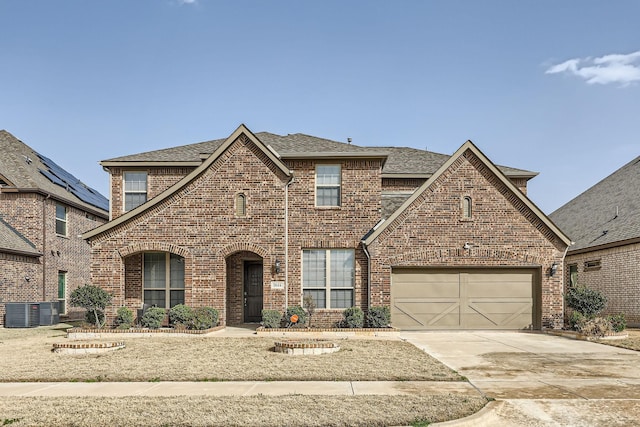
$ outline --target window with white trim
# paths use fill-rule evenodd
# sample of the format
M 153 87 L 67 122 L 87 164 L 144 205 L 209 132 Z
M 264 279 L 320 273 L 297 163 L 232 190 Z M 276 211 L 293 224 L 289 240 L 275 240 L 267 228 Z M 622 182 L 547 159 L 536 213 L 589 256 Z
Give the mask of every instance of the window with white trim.
M 170 308 L 179 304 L 184 304 L 184 258 L 178 255 L 164 252 L 150 252 L 144 254 L 143 261 L 143 277 L 144 303 L 153 306 L 165 308 Z
M 348 308 L 354 305 L 355 254 L 353 249 L 310 249 L 303 251 L 303 294 L 312 296 L 317 308 L 328 308 L 335 309 Z
M 462 218 L 465 219 L 471 219 L 472 217 L 472 199 L 470 196 L 466 196 L 462 198 Z
M 57 203 L 56 206 L 56 234 L 60 236 L 67 236 L 67 209 L 64 205 Z
M 316 165 L 316 206 L 321 207 L 336 207 L 341 205 L 341 165 Z
M 137 172 L 124 172 L 123 178 L 124 180 L 124 210 L 129 211 L 141 205 L 147 201 L 147 173 L 145 172 L 135 171 Z

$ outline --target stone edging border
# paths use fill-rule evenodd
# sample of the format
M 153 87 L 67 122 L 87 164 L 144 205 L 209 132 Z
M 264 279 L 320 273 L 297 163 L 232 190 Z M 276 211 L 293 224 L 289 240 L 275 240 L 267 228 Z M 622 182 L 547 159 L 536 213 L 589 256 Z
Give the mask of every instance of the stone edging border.
M 70 343 L 54 343 L 53 346 L 52 351 L 56 353 L 68 353 L 72 354 L 93 353 L 97 353 L 120 349 L 125 347 L 125 343 L 121 341 L 119 342 L 91 343 L 82 342 Z
M 225 329 L 225 326 L 218 326 L 213 328 L 202 330 L 175 329 L 169 328 L 150 329 L 144 328 L 116 329 L 101 329 L 73 328 L 67 329 L 67 338 L 72 339 L 104 338 L 115 337 L 148 337 L 161 335 L 168 336 L 199 336 Z
M 267 336 L 272 335 L 314 334 L 338 336 L 375 336 L 396 335 L 401 331 L 395 328 L 269 328 L 259 327 L 255 330 L 257 335 Z
M 547 329 L 542 332 L 550 335 L 559 336 L 572 339 L 588 341 L 609 340 L 619 340 L 628 338 L 628 332 L 610 333 L 602 337 L 597 337 L 585 335 L 575 331 L 561 330 L 557 330 Z

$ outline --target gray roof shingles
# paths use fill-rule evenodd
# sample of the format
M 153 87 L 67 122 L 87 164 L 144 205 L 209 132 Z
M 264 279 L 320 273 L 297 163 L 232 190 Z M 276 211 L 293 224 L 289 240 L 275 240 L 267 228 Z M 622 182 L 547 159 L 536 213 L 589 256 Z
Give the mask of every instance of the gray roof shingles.
M 640 156 L 639 156 L 549 215 L 552 221 L 566 233 L 576 243 L 570 247 L 569 252 L 640 238 Z
M 299 154 L 302 158 L 306 153 L 337 153 L 359 155 L 365 155 L 369 153 L 387 153 L 387 158 L 382 173 L 388 174 L 431 175 L 451 156 L 413 148 L 401 147 L 366 147 L 340 142 L 299 133 L 282 136 L 266 132 L 259 132 L 254 135 L 266 145 L 270 146 L 280 155 L 284 157 L 294 157 Z M 104 160 L 103 163 L 118 162 L 167 162 L 171 161 L 186 162 L 196 162 L 201 161 L 201 155 L 213 153 L 225 140 L 220 139 L 141 153 Z M 531 178 L 537 173 L 524 170 L 498 166 L 506 175 L 518 175 Z
M 6 130 L 0 130 L 0 167 L 0 175 L 4 176 L 14 188 L 25 190 L 39 190 L 82 207 L 91 212 L 101 214 L 105 219 L 108 215 L 108 199 L 92 188 L 93 196 L 90 204 L 80 198 L 60 185 L 54 183 L 40 171 L 49 171 L 49 167 L 44 163 L 36 152 Z M 66 175 L 66 179 L 71 179 L 72 175 L 60 168 Z M 78 181 L 73 185 L 88 187 Z
M 0 252 L 20 253 L 30 256 L 40 256 L 41 254 L 36 250 L 35 245 L 10 225 L 0 216 Z

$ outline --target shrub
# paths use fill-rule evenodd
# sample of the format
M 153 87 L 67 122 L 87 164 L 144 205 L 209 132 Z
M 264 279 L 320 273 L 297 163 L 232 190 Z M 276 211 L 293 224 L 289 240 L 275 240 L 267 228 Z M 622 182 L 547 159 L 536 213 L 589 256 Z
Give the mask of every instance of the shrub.
M 303 305 L 308 315 L 308 326 L 311 327 L 311 323 L 314 312 L 315 314 L 316 304 L 311 294 L 306 294 L 303 298 Z
M 390 322 L 390 308 L 386 306 L 373 306 L 369 308 L 366 318 L 367 326 L 373 328 L 385 328 L 389 326 Z
M 127 307 L 120 307 L 117 311 L 115 322 L 116 326 L 121 329 L 129 329 L 133 324 L 134 320 L 133 311 Z
M 193 316 L 189 324 L 190 329 L 201 330 L 212 328 L 218 325 L 219 320 L 219 316 L 218 312 L 215 308 L 209 307 L 199 307 L 193 310 Z
M 262 323 L 263 327 L 268 328 L 276 328 L 280 327 L 282 316 L 281 312 L 277 310 L 273 310 L 263 309 L 262 312 Z
M 142 326 L 152 329 L 158 329 L 162 324 L 166 315 L 166 311 L 164 308 L 156 307 L 151 307 L 145 311 L 143 315 L 141 320 Z
M 289 327 L 295 325 L 303 326 L 306 323 L 307 315 L 305 311 L 302 307 L 298 306 L 292 306 L 287 308 L 283 319 L 286 326 Z M 295 323 L 291 322 L 291 318 L 294 314 L 298 316 L 298 321 Z
M 351 307 L 343 310 L 343 316 L 344 318 L 342 322 L 342 326 L 348 328 L 362 328 L 364 325 L 364 314 L 361 308 L 357 307 Z
M 578 330 L 578 326 L 580 323 L 585 321 L 585 316 L 579 312 L 577 311 L 572 311 L 569 317 L 569 325 L 572 330 Z
M 193 309 L 190 307 L 182 304 L 178 304 L 170 309 L 168 314 L 169 318 L 169 324 L 174 327 L 187 327 L 193 318 L 194 314 Z
M 591 318 L 595 317 L 598 313 L 604 309 L 607 299 L 601 292 L 584 286 L 576 286 L 571 288 L 570 288 L 565 297 L 568 307 L 580 313 L 586 317 Z
M 582 321 L 577 324 L 577 330 L 582 334 L 594 337 L 604 337 L 608 333 L 612 331 L 612 327 L 610 321 L 606 318 L 600 317 L 588 318 L 584 317 Z
M 626 328 L 626 321 L 625 316 L 622 312 L 621 314 L 613 315 L 608 316 L 607 318 L 609 321 L 614 332 L 621 332 L 625 330 Z
M 92 311 L 87 311 L 85 314 L 85 318 L 86 322 L 92 326 L 97 326 L 98 328 L 102 327 L 103 324 L 104 326 L 105 318 L 105 313 L 101 310 L 90 310 Z
M 105 318 L 104 313 L 105 308 L 111 303 L 112 296 L 103 289 L 94 285 L 85 285 L 74 290 L 70 295 L 69 302 L 71 306 L 83 308 L 87 310 L 86 319 L 89 322 L 100 328 L 104 325 Z M 89 312 L 93 312 L 90 316 Z M 102 315 L 98 314 L 102 311 Z

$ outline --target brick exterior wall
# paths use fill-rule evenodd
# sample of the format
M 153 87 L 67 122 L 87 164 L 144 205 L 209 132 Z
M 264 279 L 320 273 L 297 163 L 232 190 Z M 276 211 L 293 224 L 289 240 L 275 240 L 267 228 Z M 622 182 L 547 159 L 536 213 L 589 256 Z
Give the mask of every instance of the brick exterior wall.
M 541 283 L 536 284 L 539 290 L 541 326 L 557 328 L 562 327 L 563 305 L 563 287 L 561 270 L 553 277 L 549 276 L 548 269 L 554 261 L 561 265 L 565 245 L 518 199 L 510 191 L 472 152 L 468 151 L 460 157 L 439 177 L 437 181 L 419 196 L 407 210 L 380 234 L 370 247 L 372 258 L 372 305 L 390 305 L 391 273 L 393 267 L 408 266 L 443 266 L 478 267 L 523 266 L 540 268 Z M 466 196 L 472 197 L 473 212 L 471 221 L 462 217 L 461 199 Z M 463 250 L 464 242 L 469 242 L 474 246 L 469 250 Z
M 607 303 L 603 315 L 624 313 L 628 326 L 635 327 L 640 326 L 640 294 L 637 287 L 640 282 L 640 242 L 616 247 L 575 254 L 568 254 L 565 260 L 566 283 L 569 283 L 569 265 L 577 265 L 577 283 L 602 292 L 607 298 Z M 585 267 L 585 262 L 600 260 L 600 268 L 590 269 Z
M 90 282 L 90 268 L 91 248 L 79 235 L 106 222 L 104 218 L 99 218 L 73 206 L 38 193 L 19 192 L 21 193 L 0 193 L 0 204 L 4 220 L 35 245 L 37 251 L 42 253 L 42 257 L 32 258 L 7 254 L 0 254 L 0 265 L 4 274 L 0 279 L 0 324 L 4 323 L 4 302 L 34 302 L 58 300 L 58 272 L 67 272 L 67 299 L 74 289 Z M 67 206 L 67 237 L 56 235 L 56 203 Z M 71 317 L 79 315 L 79 310 L 66 305 L 68 313 Z
M 142 253 L 146 251 L 165 251 L 183 256 L 185 260 L 185 304 L 192 306 L 213 306 L 220 311 L 221 324 L 238 324 L 243 322 L 243 265 L 245 261 L 263 261 L 263 308 L 283 311 L 289 306 L 302 305 L 302 254 L 305 249 L 353 249 L 355 253 L 355 305 L 366 311 L 368 302 L 368 259 L 360 241 L 382 217 L 383 192 L 404 192 L 416 190 L 425 180 L 381 179 L 382 160 L 338 159 L 331 161 L 304 159 L 288 159 L 283 161 L 294 174 L 291 182 L 248 137 L 241 135 L 221 156 L 184 188 L 132 219 L 92 238 L 91 281 L 115 294 L 114 305 L 108 309 L 108 320 L 112 322 L 117 308 L 124 305 L 136 310 L 142 306 Z M 398 227 L 390 227 L 372 247 L 372 304 L 389 306 L 391 266 L 525 266 L 539 269 L 540 315 L 544 326 L 560 327 L 562 317 L 562 271 L 552 278 L 545 273 L 553 261 L 561 263 L 564 246 L 551 231 L 476 158 L 460 158 L 403 216 Z M 320 163 L 341 165 L 341 203 L 339 207 L 315 207 L 315 168 Z M 149 197 L 157 195 L 191 171 L 187 168 L 163 169 L 147 168 Z M 113 219 L 122 215 L 122 168 L 112 168 Z M 330 327 L 342 318 L 342 309 L 317 309 L 313 326 Z M 466 195 L 474 199 L 474 217 L 471 222 L 461 219 L 461 198 Z M 247 216 L 237 217 L 235 207 L 235 195 L 246 194 Z M 464 254 L 461 248 L 466 240 L 478 246 Z M 286 282 L 286 291 L 270 287 L 273 281 Z M 283 270 L 277 275 L 272 267 L 278 258 Z

